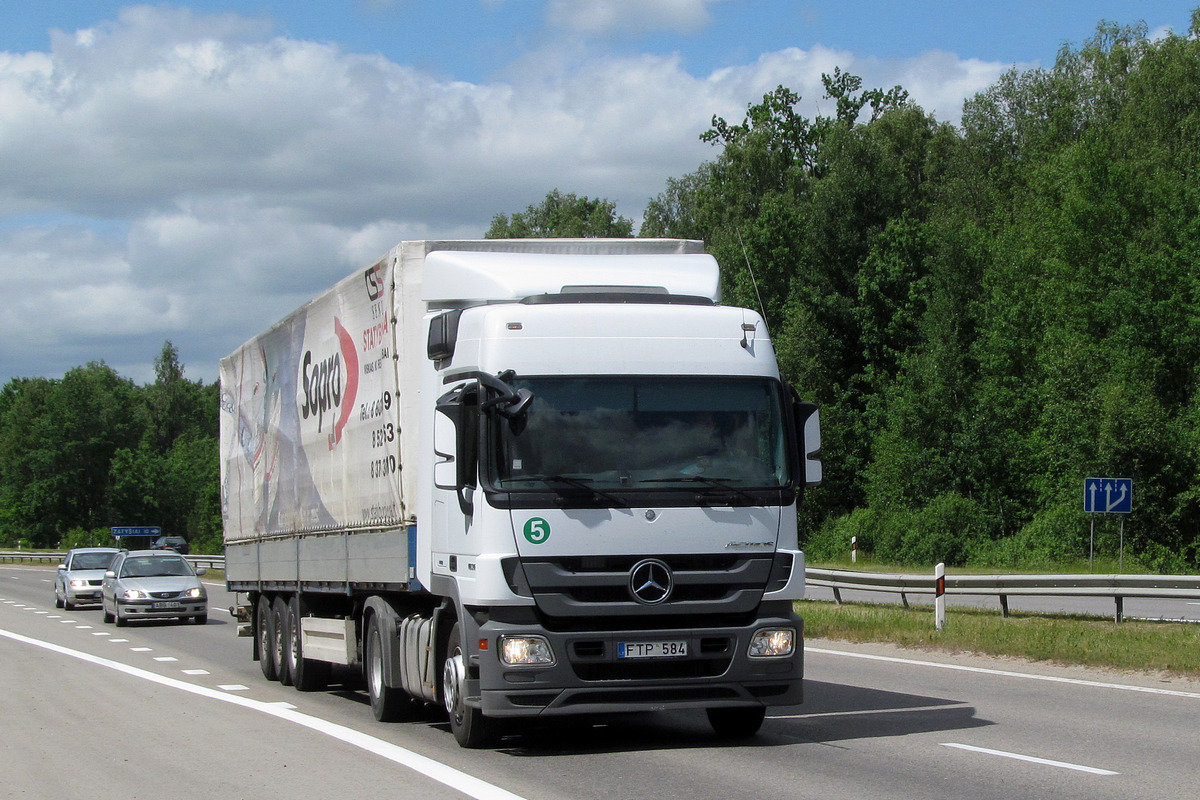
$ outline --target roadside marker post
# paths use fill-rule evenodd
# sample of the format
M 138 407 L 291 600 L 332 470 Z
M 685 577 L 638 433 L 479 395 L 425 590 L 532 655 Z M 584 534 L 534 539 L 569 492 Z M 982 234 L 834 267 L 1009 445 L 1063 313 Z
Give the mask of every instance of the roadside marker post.
M 945 566 L 944 562 L 939 562 L 935 568 L 935 620 L 936 628 L 939 632 L 945 628 Z

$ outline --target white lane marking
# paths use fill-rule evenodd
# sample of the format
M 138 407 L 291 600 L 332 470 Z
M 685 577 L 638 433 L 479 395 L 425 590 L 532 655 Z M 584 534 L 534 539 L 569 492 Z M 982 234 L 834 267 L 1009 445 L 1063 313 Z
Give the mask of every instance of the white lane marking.
M 1120 684 L 994 669 L 908 659 L 819 648 L 805 647 L 805 652 L 870 660 L 990 675 L 1091 687 L 1195 699 L 1200 699 L 1200 693 L 1140 686 Z
M 225 685 L 218 685 L 217 689 L 218 688 L 224 691 L 249 691 L 248 687 L 243 685 L 237 684 L 227 684 Z
M 179 660 L 174 657 L 166 656 L 164 657 L 154 657 L 153 661 L 160 662 L 175 662 Z
M 1018 760 L 1026 762 L 1049 766 L 1104 776 L 1115 776 L 1121 774 L 1113 771 L 1064 762 L 1046 759 L 1020 754 L 957 743 L 940 743 L 944 746 L 972 752 Z
M 954 702 L 945 704 L 895 708 L 878 708 L 830 712 L 804 713 L 789 715 L 771 715 L 770 719 L 776 720 L 785 719 L 805 720 L 832 717 L 843 717 L 866 716 L 881 714 L 899 714 L 930 711 L 941 711 L 972 708 L 973 704 Z
M 196 676 L 201 675 L 207 675 L 211 673 L 207 670 L 201 669 L 186 669 L 181 671 L 184 674 Z
M 284 704 L 268 703 L 221 692 L 202 686 L 150 672 L 142 669 L 0 629 L 0 636 L 65 655 L 169 687 L 261 712 L 326 735 L 401 765 L 477 800 L 526 800 L 520 796 L 422 755 L 350 728 L 322 719 L 298 712 Z

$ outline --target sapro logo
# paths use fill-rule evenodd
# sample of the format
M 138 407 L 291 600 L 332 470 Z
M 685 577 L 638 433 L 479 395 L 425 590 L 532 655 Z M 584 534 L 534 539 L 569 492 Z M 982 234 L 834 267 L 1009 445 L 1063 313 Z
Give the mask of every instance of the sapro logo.
M 310 349 L 303 354 L 301 369 L 301 381 L 303 396 L 300 412 L 303 420 L 316 419 L 318 432 L 323 432 L 326 413 L 334 417 L 334 429 L 329 435 L 329 445 L 330 449 L 340 442 L 356 398 L 359 378 L 359 364 L 353 339 L 337 318 L 334 318 L 334 329 L 338 344 L 338 352 L 315 356 Z

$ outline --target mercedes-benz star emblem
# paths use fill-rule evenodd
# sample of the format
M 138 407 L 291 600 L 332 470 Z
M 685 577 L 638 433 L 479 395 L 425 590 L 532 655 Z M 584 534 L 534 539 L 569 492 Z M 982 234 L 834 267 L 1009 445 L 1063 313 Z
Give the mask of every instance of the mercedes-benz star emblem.
M 673 586 L 673 577 L 669 566 L 661 560 L 655 559 L 646 559 L 639 562 L 631 569 L 628 587 L 633 598 L 640 603 L 648 605 L 654 605 L 664 602 L 669 596 Z

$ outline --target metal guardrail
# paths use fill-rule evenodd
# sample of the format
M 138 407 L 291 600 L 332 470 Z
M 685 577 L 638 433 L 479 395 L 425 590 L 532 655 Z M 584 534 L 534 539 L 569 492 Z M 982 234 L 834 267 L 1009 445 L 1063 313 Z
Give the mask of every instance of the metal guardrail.
M 5 551 L 0 553 L 0 563 L 34 563 L 57 564 L 62 563 L 67 551 L 42 551 L 38 552 L 26 551 Z M 188 555 L 184 557 L 195 567 L 203 567 L 209 569 L 225 569 L 225 555 L 200 555 Z
M 1009 616 L 1008 596 L 1062 596 L 1112 598 L 1115 604 L 1115 622 L 1122 622 L 1124 598 L 1177 598 L 1200 599 L 1200 576 L 1094 574 L 1090 575 L 949 575 L 945 577 L 944 590 L 947 595 L 996 596 L 999 600 L 1003 616 Z M 836 602 L 841 603 L 841 590 L 861 590 L 898 594 L 906 608 L 909 594 L 936 594 L 936 582 L 933 575 L 872 573 L 810 568 L 806 570 L 806 585 L 832 588 Z
M 946 575 L 945 594 L 953 595 L 996 596 L 1004 616 L 1009 614 L 1008 600 L 1009 596 L 1065 596 L 1111 598 L 1115 604 L 1115 621 L 1121 622 L 1124 598 L 1173 598 L 1200 599 L 1200 576 L 1127 575 L 1111 574 L 1083 575 L 1021 575 Z M 935 595 L 936 583 L 933 574 L 895 574 L 807 568 L 806 583 L 811 586 L 830 588 L 840 605 L 842 589 L 898 594 L 904 606 L 908 607 L 908 595 Z M 0 563 L 60 563 L 66 552 L 9 552 L 0 552 Z M 225 569 L 225 555 L 188 555 L 187 559 L 196 567 Z

